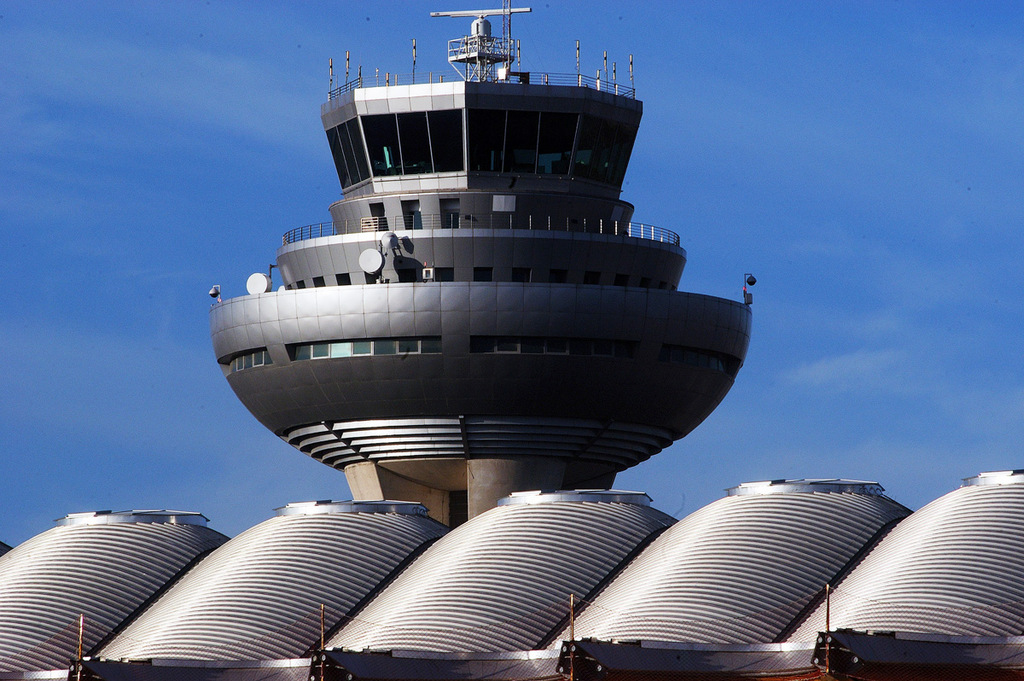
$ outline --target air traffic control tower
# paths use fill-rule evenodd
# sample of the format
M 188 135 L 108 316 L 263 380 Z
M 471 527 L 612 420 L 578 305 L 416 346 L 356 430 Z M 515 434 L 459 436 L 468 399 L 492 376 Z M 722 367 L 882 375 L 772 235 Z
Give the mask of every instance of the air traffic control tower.
M 331 222 L 289 230 L 276 254 L 276 283 L 262 272 L 249 277 L 247 295 L 214 303 L 210 323 L 215 354 L 233 391 L 262 424 L 302 452 L 345 473 L 354 498 L 420 500 L 438 520 L 454 525 L 488 509 L 513 490 L 609 488 L 618 472 L 645 460 L 691 431 L 713 411 L 730 389 L 747 352 L 752 314 L 745 303 L 676 290 L 687 258 L 676 232 L 633 221 L 633 206 L 619 197 L 643 109 L 632 88 L 599 73 L 596 77 L 517 72 L 511 37 L 492 35 L 488 17 L 499 13 L 508 27 L 510 10 L 489 12 L 448 13 L 473 17 L 472 34 L 449 42 L 448 59 L 459 75 L 360 76 L 332 89 L 320 113 L 345 198 L 330 206 Z

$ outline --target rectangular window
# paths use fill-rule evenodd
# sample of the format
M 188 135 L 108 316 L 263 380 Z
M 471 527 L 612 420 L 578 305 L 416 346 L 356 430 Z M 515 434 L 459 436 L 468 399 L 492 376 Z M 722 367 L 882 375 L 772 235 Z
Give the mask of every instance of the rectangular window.
M 601 356 L 614 356 L 614 345 L 612 341 L 608 340 L 595 339 L 592 344 L 593 348 L 593 354 Z
M 313 287 L 322 287 L 326 286 L 324 277 L 320 276 L 313 278 Z
M 488 336 L 471 336 L 470 341 L 470 353 L 489 353 L 494 352 L 496 338 Z
M 620 273 L 615 275 L 614 281 L 614 285 L 617 286 L 625 287 L 629 285 L 629 275 Z
M 512 337 L 501 337 L 496 339 L 495 346 L 495 352 L 502 352 L 519 353 L 519 339 Z
M 566 354 L 568 350 L 567 340 L 563 339 L 547 339 L 546 344 L 546 352 L 549 354 Z
M 524 354 L 541 354 L 545 352 L 545 346 L 544 339 L 540 338 L 524 338 L 521 342 L 521 352 Z
M 312 345 L 312 358 L 314 359 L 325 358 L 329 357 L 329 344 L 325 343 L 318 343 Z
M 588 356 L 592 354 L 592 344 L 590 340 L 584 339 L 569 339 L 569 353 L 575 355 Z
M 627 341 L 614 341 L 614 353 L 616 358 L 621 358 L 628 359 L 633 357 L 634 353 L 634 343 Z
M 420 352 L 424 354 L 436 354 L 441 353 L 441 337 L 426 337 L 420 340 Z
M 551 269 L 549 275 L 549 283 L 566 283 L 567 279 L 567 270 L 563 269 Z
M 372 345 L 371 341 L 353 341 L 353 355 L 370 355 L 372 350 Z
M 383 340 L 377 340 L 373 341 L 373 355 L 392 355 L 396 353 L 396 341 L 391 339 L 385 339 Z
M 336 280 L 338 285 L 351 285 L 351 277 L 349 273 L 340 273 L 336 275 Z
M 475 267 L 473 275 L 475 282 L 490 282 L 493 278 L 493 272 L 492 268 L 480 267 Z
M 400 354 L 411 353 L 419 353 L 419 339 L 398 339 L 398 351 Z
M 295 348 L 295 360 L 306 360 L 311 359 L 311 345 L 300 345 Z
M 437 282 L 450 282 L 454 281 L 454 268 L 450 267 L 434 267 L 434 280 Z
M 411 268 L 398 268 L 396 270 L 398 277 L 398 282 L 416 282 L 416 270 Z
M 336 342 L 331 344 L 331 349 L 330 354 L 331 358 L 337 358 L 352 357 L 352 342 Z
M 600 284 L 600 272 L 594 271 L 586 271 L 584 274 L 583 283 L 590 285 L 595 285 Z

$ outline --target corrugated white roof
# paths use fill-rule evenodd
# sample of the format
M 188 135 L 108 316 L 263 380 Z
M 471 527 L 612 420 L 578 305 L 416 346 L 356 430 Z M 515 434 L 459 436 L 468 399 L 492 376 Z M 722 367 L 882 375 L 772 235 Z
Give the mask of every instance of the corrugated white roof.
M 427 517 L 422 505 L 399 502 L 353 503 L 319 502 L 288 505 L 278 510 L 278 515 L 244 532 L 207 557 L 99 652 L 104 657 L 116 659 L 174 658 L 212 660 L 274 659 L 300 656 L 312 645 L 320 642 L 320 605 L 324 604 L 327 629 L 370 594 L 421 545 L 444 534 L 448 528 Z
M 987 474 L 966 480 L 966 485 L 926 505 L 896 527 L 837 587 L 831 599 L 830 628 L 930 633 L 958 636 L 1020 636 L 1024 627 L 1024 476 L 1009 471 L 998 475 Z M 817 632 L 825 629 L 824 603 L 789 639 L 812 640 Z
M 721 643 L 767 643 L 773 641 L 810 601 L 882 527 L 907 515 L 910 511 L 879 493 L 877 483 L 867 483 L 868 493 L 813 491 L 819 489 L 846 489 L 839 481 L 777 481 L 782 489 L 769 489 L 769 483 L 749 486 L 746 493 L 730 495 L 690 514 L 656 539 L 582 611 L 575 623 L 575 638 Z M 569 639 L 568 629 L 560 638 Z
M 63 523 L 30 539 L 0 557 L 0 671 L 16 672 L 61 669 L 76 654 L 80 613 L 85 615 L 84 648 L 87 652 L 200 554 L 221 545 L 228 539 L 191 516 L 188 524 L 107 519 L 98 523 Z
M 504 504 L 478 516 L 434 544 L 334 637 L 327 646 L 354 649 L 404 649 L 445 652 L 478 652 L 527 650 L 538 647 L 568 613 L 569 594 L 587 595 L 652 533 L 670 524 L 674 519 L 641 503 L 575 500 L 561 492 L 546 499 L 531 495 L 529 502 Z

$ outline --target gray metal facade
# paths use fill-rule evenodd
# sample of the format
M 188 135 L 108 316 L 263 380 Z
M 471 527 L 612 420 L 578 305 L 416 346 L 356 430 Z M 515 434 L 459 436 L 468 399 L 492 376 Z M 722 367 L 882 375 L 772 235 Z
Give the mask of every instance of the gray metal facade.
M 85 614 L 83 650 L 88 652 L 200 554 L 220 546 L 228 538 L 205 526 L 205 519 L 197 514 L 153 511 L 133 511 L 121 513 L 74 514 L 59 521 L 57 526 L 30 539 L 0 557 L 0 672 L 26 672 L 66 668 L 67 662 L 75 656 L 79 637 L 79 616 Z
M 837 587 L 830 602 L 830 629 L 878 630 L 965 636 L 1020 636 L 1024 627 L 1024 471 L 1010 471 L 968 479 L 964 486 L 933 501 L 899 524 Z M 813 640 L 818 632 L 825 630 L 825 607 L 823 603 L 792 636 L 790 640 Z
M 405 649 L 442 652 L 491 652 L 535 649 L 568 615 L 569 595 L 586 596 L 648 536 L 670 524 L 674 519 L 647 506 L 646 495 L 606 493 L 563 494 L 550 497 L 540 494 L 520 497 L 487 512 L 458 527 L 429 548 L 328 642 L 328 647 L 355 649 Z
M 319 502 L 290 505 L 279 510 L 280 514 L 244 532 L 208 556 L 98 653 L 103 657 L 139 659 L 260 660 L 296 657 L 319 645 L 321 618 L 320 607 L 324 605 L 325 625 L 329 629 L 371 593 L 420 546 L 444 534 L 448 529 L 426 516 L 426 509 L 417 504 L 388 502 L 354 504 Z
M 882 528 L 910 514 L 907 509 L 881 494 L 879 486 L 841 481 L 782 481 L 736 487 L 729 495 L 689 515 L 658 537 L 589 603 L 575 621 L 575 637 L 604 640 L 688 642 L 728 644 L 773 642 L 807 605 Z M 568 628 L 558 638 L 570 638 Z

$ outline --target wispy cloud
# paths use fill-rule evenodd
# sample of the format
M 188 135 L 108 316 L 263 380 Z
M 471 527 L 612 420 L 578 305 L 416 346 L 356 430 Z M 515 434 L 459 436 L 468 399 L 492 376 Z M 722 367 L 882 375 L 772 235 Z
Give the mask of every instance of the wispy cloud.
M 785 376 L 790 383 L 812 388 L 858 392 L 901 392 L 907 389 L 907 384 L 902 378 L 904 373 L 901 369 L 906 357 L 902 352 L 892 349 L 881 350 L 859 350 L 849 353 L 824 358 L 798 366 Z

